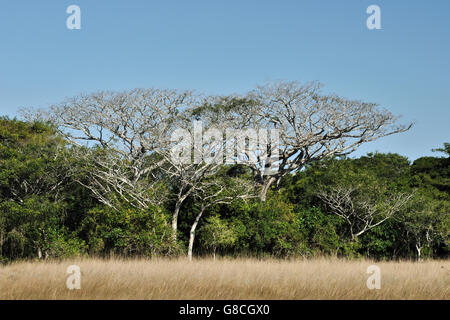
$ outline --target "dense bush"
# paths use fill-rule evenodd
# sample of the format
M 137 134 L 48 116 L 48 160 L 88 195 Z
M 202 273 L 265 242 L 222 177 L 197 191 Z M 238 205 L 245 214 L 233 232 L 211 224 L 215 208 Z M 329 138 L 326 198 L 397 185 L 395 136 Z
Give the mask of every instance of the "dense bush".
M 411 163 L 406 158 L 396 154 L 369 154 L 356 159 L 344 158 L 326 159 L 311 164 L 292 175 L 286 175 L 278 187 L 272 186 L 265 202 L 255 198 L 218 204 L 208 208 L 199 224 L 195 254 L 209 254 L 218 251 L 222 254 L 285 257 L 301 256 L 308 257 L 325 255 L 355 257 L 365 256 L 378 259 L 445 257 L 449 254 L 450 206 L 450 168 L 449 145 L 445 144 L 444 149 L 437 150 L 446 153 L 447 157 L 422 157 Z M 170 194 L 166 202 L 143 209 L 118 201 L 116 208 L 100 203 L 84 185 L 87 178 L 80 168 L 85 165 L 71 157 L 71 150 L 50 125 L 1 118 L 0 123 L 0 262 L 29 258 L 62 258 L 79 255 L 172 256 L 184 254 L 189 236 L 189 228 L 198 209 L 195 197 L 189 197 L 180 209 L 185 213 L 180 219 L 178 241 L 172 238 L 169 213 L 173 205 Z M 370 195 L 378 210 L 382 211 L 389 198 L 397 193 L 408 193 L 413 195 L 408 204 L 383 223 L 354 238 L 350 236 L 348 225 L 317 196 L 320 191 L 329 190 L 337 186 L 357 186 L 360 195 Z M 238 166 L 222 171 L 246 179 L 250 174 L 245 168 Z M 168 185 L 166 189 L 176 193 L 177 187 Z
M 81 223 L 79 235 L 88 240 L 89 251 L 91 254 L 102 255 L 142 256 L 165 255 L 177 255 L 180 251 L 179 244 L 175 243 L 171 241 L 171 231 L 169 226 L 167 217 L 161 208 L 156 207 L 150 210 L 144 211 L 133 208 L 122 208 L 118 211 L 102 205 L 89 209 Z

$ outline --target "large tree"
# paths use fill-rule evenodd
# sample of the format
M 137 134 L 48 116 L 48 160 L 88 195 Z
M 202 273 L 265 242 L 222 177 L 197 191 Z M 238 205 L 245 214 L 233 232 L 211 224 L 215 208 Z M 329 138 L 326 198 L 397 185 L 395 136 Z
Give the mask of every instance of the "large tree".
M 276 182 L 277 186 L 285 175 L 300 169 L 310 162 L 323 159 L 329 157 L 346 155 L 354 151 L 362 144 L 383 137 L 408 130 L 412 125 L 396 125 L 397 117 L 385 109 L 379 108 L 377 104 L 348 99 L 332 94 L 324 94 L 320 91 L 321 85 L 317 83 L 310 83 L 303 85 L 297 82 L 281 82 L 258 87 L 243 97 L 218 98 L 202 110 L 204 117 L 216 117 L 218 121 L 226 122 L 235 129 L 250 128 L 257 130 L 266 130 L 275 134 L 267 138 L 268 144 L 264 156 L 261 156 L 261 146 L 256 144 L 256 148 L 252 150 L 247 149 L 243 152 L 247 157 L 246 165 L 253 171 L 255 180 L 261 187 L 260 198 L 264 201 L 271 185 Z M 273 169 L 267 174 L 269 166 Z
M 136 89 L 122 92 L 98 92 L 74 97 L 52 106 L 46 111 L 40 111 L 37 115 L 53 122 L 72 145 L 72 153 L 80 159 L 83 166 L 76 168 L 74 175 L 81 171 L 90 178 L 78 181 L 91 190 L 100 201 L 116 210 L 121 202 L 144 210 L 167 201 L 167 179 L 173 178 L 168 173 L 172 164 L 168 162 L 172 148 L 171 134 L 181 125 L 181 114 L 196 101 L 191 92 L 185 91 L 150 89 Z M 176 236 L 176 223 L 173 231 Z M 178 212 L 173 212 L 176 217 Z
M 70 206 L 76 190 L 70 175 L 70 170 L 71 163 L 67 161 L 65 156 L 66 150 L 64 141 L 51 126 L 40 122 L 26 122 L 4 118 L 0 118 L 0 261 L 4 258 L 11 259 L 29 257 L 56 257 L 81 251 L 83 246 L 82 241 L 71 237 L 70 212 Z
M 219 150 L 223 148 L 224 141 L 221 136 L 207 136 L 208 130 L 215 130 L 215 124 L 204 120 L 201 124 L 204 134 L 195 132 L 194 118 L 192 110 L 199 104 L 198 99 L 191 92 L 185 91 L 150 89 L 136 89 L 131 91 L 117 92 L 100 92 L 74 97 L 51 107 L 45 117 L 55 123 L 61 132 L 73 145 L 72 151 L 84 165 L 76 169 L 78 174 L 80 170 L 90 178 L 78 181 L 91 190 L 100 201 L 113 208 L 124 202 L 141 209 L 147 209 L 151 206 L 173 201 L 172 221 L 173 239 L 177 239 L 178 217 L 183 203 L 191 193 L 203 187 L 204 181 L 217 172 L 223 164 Z
M 51 106 L 45 117 L 57 125 L 61 133 L 76 147 L 83 147 L 72 149 L 91 166 L 85 172 L 90 173 L 91 181 L 87 185 L 101 201 L 110 206 L 115 205 L 111 200 L 111 195 L 117 194 L 128 203 L 134 206 L 145 209 L 150 205 L 160 202 L 161 192 L 152 192 L 159 184 L 161 176 L 158 170 L 164 161 L 158 154 L 168 146 L 163 143 L 169 141 L 168 136 L 177 126 L 177 116 L 193 99 L 192 94 L 186 91 L 180 92 L 172 90 L 146 89 L 135 89 L 130 91 L 118 92 L 98 92 L 86 95 L 81 95 L 68 99 L 56 105 Z

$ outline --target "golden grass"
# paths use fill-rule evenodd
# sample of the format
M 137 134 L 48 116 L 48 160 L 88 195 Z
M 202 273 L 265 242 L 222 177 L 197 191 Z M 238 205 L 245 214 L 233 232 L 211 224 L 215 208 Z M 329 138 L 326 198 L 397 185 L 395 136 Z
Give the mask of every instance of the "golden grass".
M 215 261 L 205 259 L 189 262 L 183 259 L 175 260 L 154 259 L 150 260 L 104 260 L 91 258 L 65 261 L 33 262 L 20 262 L 0 267 L 0 299 L 449 299 L 450 275 L 450 261 L 396 262 L 350 261 L 334 259 L 302 260 L 293 261 L 241 259 L 233 260 L 223 259 Z M 81 267 L 81 290 L 66 289 L 67 267 L 74 264 Z M 381 268 L 381 290 L 369 290 L 365 284 L 370 275 L 366 273 L 367 267 L 374 264 Z

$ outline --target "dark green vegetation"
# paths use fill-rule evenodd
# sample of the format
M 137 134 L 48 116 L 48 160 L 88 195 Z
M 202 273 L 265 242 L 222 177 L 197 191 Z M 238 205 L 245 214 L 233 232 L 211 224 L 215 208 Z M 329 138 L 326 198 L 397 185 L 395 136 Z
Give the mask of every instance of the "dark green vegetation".
M 407 158 L 397 154 L 370 154 L 356 159 L 344 158 L 327 159 L 311 163 L 302 170 L 285 176 L 278 186 L 272 185 L 264 202 L 257 197 L 226 203 L 218 203 L 208 207 L 199 222 L 194 251 L 196 255 L 217 253 L 231 255 L 268 256 L 283 257 L 300 256 L 307 257 L 325 255 L 352 257 L 364 256 L 379 259 L 434 257 L 447 257 L 449 252 L 450 210 L 450 144 L 445 143 L 443 148 L 436 150 L 436 157 L 422 157 L 410 163 Z M 173 256 L 186 254 L 190 228 L 201 207 L 195 197 L 189 198 L 182 204 L 177 240 L 173 240 L 170 223 L 174 202 L 169 200 L 144 210 L 122 204 L 117 210 L 100 203 L 83 184 L 87 164 L 72 157 L 73 151 L 52 127 L 38 122 L 33 123 L 0 118 L 0 258 L 3 262 L 27 258 L 56 258 L 80 255 Z M 336 214 L 336 210 L 325 201 L 320 193 L 346 189 L 354 211 L 347 220 Z M 409 195 L 408 201 L 383 222 L 361 233 L 369 213 L 373 214 L 375 223 L 395 206 L 398 194 Z M 237 175 L 241 178 L 251 180 L 251 173 L 243 166 L 228 166 L 219 171 L 220 178 Z M 170 192 L 177 192 L 176 186 L 166 186 Z

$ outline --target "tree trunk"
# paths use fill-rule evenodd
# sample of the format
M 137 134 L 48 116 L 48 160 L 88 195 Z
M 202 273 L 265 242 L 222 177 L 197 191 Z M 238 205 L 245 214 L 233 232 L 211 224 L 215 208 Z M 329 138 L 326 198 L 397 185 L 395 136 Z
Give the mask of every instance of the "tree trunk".
M 213 250 L 213 259 L 215 262 L 216 258 L 216 247 L 214 247 Z
M 175 242 L 177 239 L 177 227 L 178 217 L 181 206 L 183 200 L 178 199 L 176 203 L 172 218 L 172 238 Z
M 260 200 L 263 202 L 267 201 L 266 200 L 266 195 L 269 189 L 272 184 L 272 183 L 276 181 L 276 178 L 272 177 L 268 178 L 270 179 L 264 181 L 260 194 Z
M 196 217 L 194 222 L 191 227 L 190 234 L 189 244 L 188 249 L 188 257 L 189 261 L 192 261 L 193 243 L 194 245 L 196 227 L 197 227 L 199 221 L 204 211 L 204 208 L 202 208 L 199 213 Z
M 177 226 L 178 218 L 181 206 L 184 201 L 189 195 L 192 192 L 193 188 L 188 189 L 188 191 L 183 194 L 183 191 L 185 187 L 183 185 L 180 190 L 178 194 L 178 196 L 172 218 L 172 231 L 173 233 L 172 238 L 175 242 L 177 239 Z
M 422 246 L 419 245 L 421 244 L 416 244 L 416 248 L 418 255 L 418 261 L 421 262 L 422 260 L 421 256 L 421 252 Z
M 195 231 L 192 230 L 193 226 L 192 226 L 190 234 L 188 250 L 188 260 L 191 261 L 192 261 L 193 244 L 194 243 L 195 235 Z

